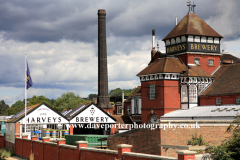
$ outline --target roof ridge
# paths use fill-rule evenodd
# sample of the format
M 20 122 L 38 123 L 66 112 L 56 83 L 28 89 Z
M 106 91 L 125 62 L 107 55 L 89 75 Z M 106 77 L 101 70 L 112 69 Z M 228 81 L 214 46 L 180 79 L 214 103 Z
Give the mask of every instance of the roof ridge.
M 191 13 L 188 13 L 187 16 L 187 24 L 186 33 L 188 33 L 189 23 L 189 14 Z

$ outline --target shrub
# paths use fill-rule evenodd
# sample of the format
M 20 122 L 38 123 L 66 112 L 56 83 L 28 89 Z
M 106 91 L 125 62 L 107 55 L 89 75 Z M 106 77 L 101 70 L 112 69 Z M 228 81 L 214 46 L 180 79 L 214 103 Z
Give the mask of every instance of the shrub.
M 228 128 L 226 132 L 231 132 L 231 137 L 228 139 L 223 141 L 221 145 L 219 146 L 214 146 L 209 148 L 208 151 L 208 152 L 213 153 L 213 158 L 217 160 L 234 160 L 239 159 L 240 155 L 240 115 L 239 115 L 237 116 L 236 116 L 234 121 L 233 122 Z
M 204 140 L 202 136 L 201 134 L 198 138 L 197 133 L 191 137 L 193 138 L 189 140 L 188 139 L 188 144 L 186 145 L 194 145 L 192 146 L 196 145 L 200 145 L 198 146 L 202 145 L 206 145 L 209 143 L 205 141 Z

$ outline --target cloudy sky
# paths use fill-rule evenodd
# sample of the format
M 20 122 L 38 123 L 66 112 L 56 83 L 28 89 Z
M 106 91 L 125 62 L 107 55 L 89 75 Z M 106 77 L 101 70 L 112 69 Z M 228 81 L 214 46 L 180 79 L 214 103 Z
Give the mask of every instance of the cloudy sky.
M 55 99 L 65 92 L 72 91 L 78 94 L 82 97 L 86 97 L 91 93 L 97 93 L 97 13 L 98 9 L 105 9 L 107 14 L 107 45 L 109 80 L 109 90 L 117 88 L 128 89 L 133 88 L 141 84 L 135 74 L 145 68 L 150 60 L 151 40 L 151 33 L 152 29 L 156 29 L 156 40 L 160 43 L 160 52 L 165 52 L 164 44 L 161 40 L 172 30 L 175 25 L 175 18 L 177 15 L 179 21 L 187 14 L 188 10 L 186 4 L 186 0 L 93 0 L 86 1 L 72 0 L 36 0 L 32 1 L 22 0 L 12 0 L 10 1 L 0 0 L 0 100 L 4 99 L 7 104 L 12 104 L 19 100 L 24 99 L 24 57 L 27 53 L 29 67 L 34 85 L 28 89 L 28 97 L 43 95 L 50 99 Z M 221 42 L 222 49 L 240 58 L 240 9 L 240 0 L 195 0 L 196 5 L 195 13 L 205 21 L 220 34 L 225 37 Z

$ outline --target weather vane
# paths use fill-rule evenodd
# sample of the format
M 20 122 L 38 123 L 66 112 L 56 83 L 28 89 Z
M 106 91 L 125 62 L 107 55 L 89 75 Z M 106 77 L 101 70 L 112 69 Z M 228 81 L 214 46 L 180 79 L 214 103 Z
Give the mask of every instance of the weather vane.
M 186 2 L 188 7 L 189 7 L 189 12 L 188 13 L 192 12 L 193 14 L 194 12 L 194 7 L 196 7 L 195 3 L 194 5 L 194 0 L 193 1 L 193 5 L 192 2 L 190 0 Z

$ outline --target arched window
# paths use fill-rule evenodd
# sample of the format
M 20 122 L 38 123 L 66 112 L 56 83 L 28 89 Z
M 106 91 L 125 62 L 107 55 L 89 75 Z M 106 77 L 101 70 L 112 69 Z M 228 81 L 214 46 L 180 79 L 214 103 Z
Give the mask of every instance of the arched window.
M 183 85 L 181 89 L 181 96 L 182 102 L 188 102 L 188 98 L 187 87 L 186 85 Z
M 154 100 L 155 98 L 155 84 L 150 84 L 149 87 L 149 98 L 150 100 Z
M 189 102 L 197 102 L 197 87 L 194 85 L 190 85 L 189 90 Z

